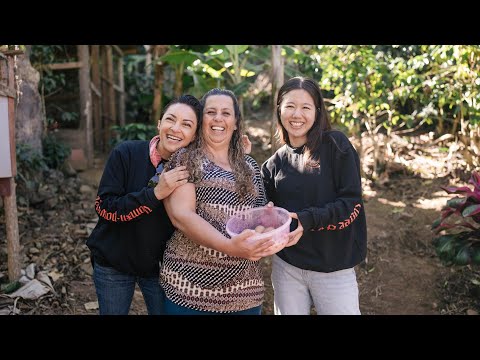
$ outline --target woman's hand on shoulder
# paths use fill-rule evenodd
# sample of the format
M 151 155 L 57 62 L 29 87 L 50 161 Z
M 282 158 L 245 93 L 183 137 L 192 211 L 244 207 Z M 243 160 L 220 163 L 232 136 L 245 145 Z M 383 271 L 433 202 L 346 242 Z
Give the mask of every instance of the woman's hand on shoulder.
M 154 189 L 155 195 L 158 200 L 162 200 L 167 197 L 178 187 L 187 183 L 189 175 L 188 171 L 186 170 L 186 166 L 180 166 L 168 171 L 163 171 L 159 177 L 159 181 Z
M 246 154 L 250 154 L 252 149 L 252 144 L 247 135 L 242 135 L 242 142 L 244 149 L 244 153 Z

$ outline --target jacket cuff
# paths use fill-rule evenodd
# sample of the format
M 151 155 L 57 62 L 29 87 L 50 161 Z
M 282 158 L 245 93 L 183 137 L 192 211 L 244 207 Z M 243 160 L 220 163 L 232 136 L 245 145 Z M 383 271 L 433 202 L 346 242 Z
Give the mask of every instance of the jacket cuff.
M 302 212 L 297 212 L 298 219 L 304 229 L 304 231 L 308 231 L 312 229 L 313 227 L 313 219 L 312 214 L 308 211 L 300 211 Z
M 146 195 L 148 202 L 148 204 L 147 205 L 151 207 L 153 209 L 159 206 L 162 202 L 162 200 L 158 200 L 155 195 L 154 192 L 154 188 L 148 188 L 146 191 Z

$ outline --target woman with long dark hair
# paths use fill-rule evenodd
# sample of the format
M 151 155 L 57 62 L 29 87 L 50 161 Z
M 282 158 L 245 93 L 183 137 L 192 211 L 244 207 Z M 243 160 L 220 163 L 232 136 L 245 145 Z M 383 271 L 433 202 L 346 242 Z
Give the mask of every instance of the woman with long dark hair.
M 262 175 L 268 199 L 276 205 L 289 210 L 293 219 L 289 242 L 282 250 L 273 256 L 272 267 L 272 280 L 274 291 L 274 314 L 310 314 L 312 302 L 318 314 L 360 314 L 358 288 L 354 266 L 364 260 L 366 255 L 366 222 L 362 194 L 359 156 L 349 140 L 342 132 L 332 130 L 320 88 L 312 79 L 296 77 L 288 80 L 279 90 L 277 104 L 277 117 L 280 137 L 284 145 L 262 165 Z

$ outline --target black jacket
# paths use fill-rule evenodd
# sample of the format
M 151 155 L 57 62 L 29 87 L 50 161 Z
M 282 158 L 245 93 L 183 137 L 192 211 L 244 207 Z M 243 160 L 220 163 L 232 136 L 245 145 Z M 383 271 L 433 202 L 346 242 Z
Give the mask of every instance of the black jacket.
M 123 273 L 144 277 L 159 276 L 159 262 L 162 258 L 166 242 L 173 233 L 174 229 L 165 210 L 162 202 L 155 197 L 153 188 L 147 187 L 148 181 L 155 173 L 155 169 L 150 160 L 149 151 L 149 141 L 125 141 L 117 146 L 111 153 L 105 167 L 100 183 L 95 205 L 95 209 L 99 217 L 98 223 L 87 240 L 87 245 L 90 249 L 95 260 L 101 265 L 112 267 Z
M 303 167 L 303 147 L 295 149 L 287 145 L 282 147 L 262 165 L 262 174 L 268 199 L 278 206 L 297 213 L 304 230 L 303 236 L 296 245 L 284 248 L 277 255 L 290 264 L 299 268 L 321 272 L 331 272 L 353 267 L 366 258 L 367 231 L 361 184 L 360 165 L 358 154 L 346 136 L 341 131 L 329 131 L 324 133 L 323 140 L 320 150 L 320 167 Z M 291 231 L 296 228 L 298 222 L 292 221 Z

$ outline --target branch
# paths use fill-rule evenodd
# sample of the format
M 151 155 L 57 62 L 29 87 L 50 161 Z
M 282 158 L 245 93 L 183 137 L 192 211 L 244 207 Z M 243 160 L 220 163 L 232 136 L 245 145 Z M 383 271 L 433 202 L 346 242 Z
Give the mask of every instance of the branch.
M 426 120 L 426 119 L 421 120 L 418 125 L 413 128 L 404 130 L 393 131 L 392 133 L 396 135 L 400 135 L 410 133 L 415 131 L 419 129 L 423 124 Z

